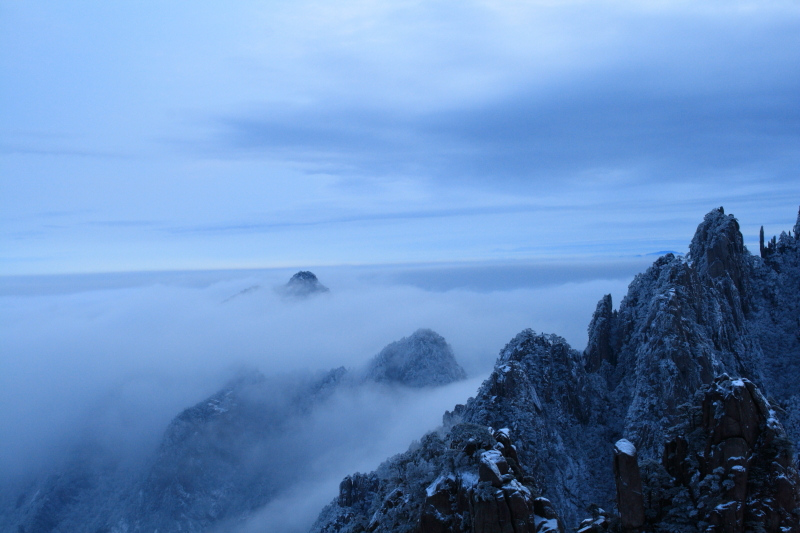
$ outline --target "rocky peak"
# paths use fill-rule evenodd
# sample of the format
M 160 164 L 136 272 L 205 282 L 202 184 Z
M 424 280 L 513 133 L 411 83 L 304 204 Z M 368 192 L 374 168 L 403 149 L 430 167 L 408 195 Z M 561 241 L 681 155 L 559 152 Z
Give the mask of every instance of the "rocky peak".
M 443 337 L 430 329 L 419 329 L 410 336 L 387 345 L 370 363 L 366 372 L 367 379 L 378 382 L 394 383 L 412 387 L 423 387 L 443 385 L 466 378 L 466 374 L 455 358 L 452 349 Z
M 742 290 L 744 245 L 738 222 L 733 215 L 725 215 L 724 209 L 720 207 L 709 212 L 698 227 L 690 245 L 689 257 L 698 273 L 702 277 L 708 277 L 712 279 L 728 276 L 740 291 Z
M 663 437 L 664 421 L 678 416 L 677 408 L 689 400 L 699 387 L 710 382 L 718 374 L 729 372 L 755 379 L 759 377 L 761 350 L 748 330 L 748 311 L 753 307 L 754 295 L 753 258 L 744 247 L 738 222 L 720 208 L 711 211 L 699 226 L 691 244 L 688 261 L 670 254 L 659 258 L 646 272 L 634 278 L 614 320 L 611 334 L 613 353 L 618 363 L 607 374 L 616 405 L 627 405 L 625 434 L 635 442 L 642 456 L 649 457 L 657 452 Z M 601 351 L 602 323 L 589 332 L 594 342 L 586 350 Z
M 481 386 L 475 397 L 444 415 L 445 424 L 463 421 L 490 427 L 508 427 L 518 437 L 516 446 L 520 462 L 529 468 L 528 472 L 542 492 L 558 510 L 561 520 L 567 525 L 577 525 L 585 510 L 592 502 L 606 502 L 614 498 L 609 486 L 593 483 L 591 479 L 612 479 L 610 463 L 596 461 L 594 457 L 600 453 L 597 443 L 607 441 L 610 437 L 597 421 L 610 411 L 604 395 L 605 381 L 598 375 L 589 375 L 584 371 L 580 353 L 570 347 L 564 339 L 556 335 L 539 334 L 531 330 L 525 330 L 512 339 L 500 352 L 494 371 Z M 564 454 L 565 448 L 570 450 L 570 456 Z
M 309 271 L 299 271 L 291 277 L 289 281 L 282 288 L 282 292 L 289 296 L 303 298 L 313 294 L 329 292 L 328 288 L 320 283 L 316 275 Z
M 642 484 L 636 447 L 626 439 L 619 439 L 614 447 L 614 470 L 617 493 L 617 502 L 622 526 L 626 529 L 638 528 L 644 525 L 645 519 L 644 501 L 642 491 Z
M 612 341 L 615 314 L 613 307 L 611 295 L 607 293 L 598 303 L 588 328 L 589 340 L 584 355 L 584 364 L 587 371 L 592 372 L 597 371 L 604 361 L 613 365 L 617 364 Z
M 538 334 L 528 328 L 520 333 L 501 351 L 494 371 L 486 383 L 496 383 L 493 389 L 497 395 L 508 398 L 524 393 L 530 393 L 535 400 L 531 407 L 542 408 L 541 402 L 555 406 L 557 410 L 562 410 L 580 420 L 586 420 L 586 410 L 582 390 L 586 386 L 579 353 L 571 348 L 564 338 L 553 334 Z
M 686 259 L 668 253 L 635 278 L 616 312 L 609 295 L 599 301 L 589 329 L 590 344 L 582 355 L 559 337 L 523 330 L 502 349 L 494 370 L 473 398 L 444 415 L 443 443 L 432 436 L 416 453 L 393 461 L 383 475 L 394 476 L 404 464 L 403 474 L 424 472 L 428 501 L 417 503 L 426 509 L 426 531 L 479 531 L 478 523 L 459 529 L 452 510 L 460 505 L 464 476 L 446 474 L 419 459 L 433 453 L 433 444 L 439 441 L 437 457 L 452 457 L 460 428 L 507 427 L 515 437 L 514 451 L 523 476 L 516 479 L 533 492 L 541 491 L 558 511 L 559 521 L 584 533 L 642 531 L 800 533 L 800 485 L 791 440 L 800 441 L 800 396 L 797 392 L 800 352 L 798 328 L 800 281 L 800 246 L 794 236 L 781 237 L 769 262 L 754 257 L 745 249 L 736 219 L 715 208 L 699 226 Z M 501 531 L 519 531 L 499 500 L 505 467 L 499 454 L 491 452 L 492 442 L 475 431 L 464 453 L 482 449 L 474 478 L 494 491 L 475 493 L 491 503 L 492 519 L 485 521 L 486 532 L 499 523 Z M 400 531 L 399 523 L 377 512 L 377 503 L 361 516 L 351 507 L 351 524 L 360 519 L 367 531 Z M 386 495 L 380 508 L 395 509 L 415 488 L 399 474 L 378 491 Z M 771 406 L 753 384 L 758 383 L 779 401 L 780 408 Z M 593 502 L 611 510 L 611 514 L 596 508 L 591 519 L 580 521 Z M 785 409 L 788 434 L 776 418 Z M 403 524 L 411 524 L 418 514 L 405 513 Z M 773 379 L 765 379 L 762 370 L 768 370 Z M 313 531 L 335 531 L 320 527 Z

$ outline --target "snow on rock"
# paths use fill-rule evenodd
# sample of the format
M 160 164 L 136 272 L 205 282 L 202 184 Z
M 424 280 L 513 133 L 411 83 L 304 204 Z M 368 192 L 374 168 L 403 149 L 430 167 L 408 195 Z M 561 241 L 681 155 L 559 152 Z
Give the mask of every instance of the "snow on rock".
M 617 493 L 617 504 L 620 516 L 620 520 L 623 527 L 628 529 L 639 528 L 645 524 L 645 505 L 643 496 L 641 475 L 635 446 L 626 439 L 621 439 L 616 442 L 614 449 L 614 470 Z
M 655 499 L 673 500 L 673 505 L 650 508 L 651 521 L 664 527 L 683 528 L 687 531 L 698 531 L 689 525 L 709 524 L 721 531 L 740 533 L 751 531 L 800 531 L 800 477 L 792 448 L 780 423 L 774 426 L 768 424 L 770 405 L 755 385 L 749 380 L 721 375 L 711 383 L 701 388 L 698 401 L 688 407 L 690 416 L 672 430 L 678 435 L 665 444 L 664 458 L 661 465 L 664 470 L 651 466 L 649 480 L 663 480 L 646 489 Z
M 560 531 L 558 517 L 549 501 L 537 496 L 537 488 L 514 472 L 522 472 L 516 461 L 508 432 L 491 432 L 490 428 L 474 424 L 456 424 L 444 435 L 433 433 L 426 435 L 418 446 L 386 462 L 375 472 L 379 480 L 376 490 L 369 496 L 369 502 L 352 502 L 346 507 L 339 501 L 327 506 L 311 531 L 347 533 L 366 530 L 378 532 L 417 531 L 421 533 L 439 531 L 481 531 L 487 533 L 504 533 L 508 531 Z M 404 497 L 401 502 L 396 495 L 402 493 Z M 359 512 L 366 504 L 369 508 Z
M 784 233 L 769 246 L 763 257 L 753 257 L 744 246 L 737 219 L 720 208 L 710 211 L 696 229 L 687 258 L 668 253 L 634 279 L 616 311 L 609 295 L 600 300 L 589 327 L 589 343 L 584 353 L 575 352 L 561 337 L 524 330 L 501 350 L 494 371 L 472 399 L 444 414 L 445 432 L 468 423 L 509 429 L 516 443 L 500 447 L 511 473 L 527 487 L 546 493 L 566 526 L 577 528 L 582 514 L 591 504 L 615 501 L 615 478 L 634 499 L 643 492 L 634 481 L 637 470 L 642 481 L 660 479 L 660 485 L 646 489 L 655 494 L 666 486 L 665 501 L 675 503 L 649 510 L 646 516 L 670 530 L 692 532 L 708 527 L 709 511 L 739 495 L 753 477 L 751 463 L 767 453 L 759 447 L 755 420 L 774 436 L 773 447 L 780 444 L 780 467 L 790 471 L 794 455 L 785 448 L 778 417 L 785 417 L 789 437 L 800 445 L 800 340 L 800 236 L 800 217 L 793 236 Z M 719 396 L 707 426 L 723 439 L 698 447 L 695 435 L 677 434 L 681 422 L 703 420 L 702 408 L 693 407 L 696 393 L 727 373 L 738 378 L 720 380 L 715 386 Z M 786 510 L 796 501 L 796 489 L 788 475 L 770 480 L 771 488 L 780 492 L 762 500 L 764 516 L 775 516 L 778 499 Z M 755 383 L 776 396 L 786 414 L 763 409 L 766 401 Z M 697 491 L 723 498 L 699 508 L 693 502 Z M 483 483 L 498 491 L 488 479 L 490 471 L 496 485 L 498 474 L 486 463 Z M 613 475 L 613 457 L 631 463 Z M 608 444 L 617 442 L 625 434 L 631 445 L 618 444 L 614 454 Z M 591 528 L 606 528 L 613 519 L 606 517 Z M 698 456 L 714 462 L 701 469 L 696 463 Z M 632 512 L 642 519 L 642 506 L 636 505 Z M 741 410 L 721 415 L 733 404 Z M 766 418 L 753 418 L 753 414 L 766 413 Z M 669 517 L 658 513 L 669 507 Z
M 619 439 L 615 444 L 615 451 L 632 457 L 636 457 L 636 449 L 634 445 L 630 441 L 626 439 Z
M 394 383 L 412 387 L 425 387 L 443 385 L 466 378 L 466 374 L 456 360 L 451 347 L 442 336 L 429 329 L 419 329 L 410 336 L 387 345 L 370 363 L 366 371 L 367 379 L 378 382 Z

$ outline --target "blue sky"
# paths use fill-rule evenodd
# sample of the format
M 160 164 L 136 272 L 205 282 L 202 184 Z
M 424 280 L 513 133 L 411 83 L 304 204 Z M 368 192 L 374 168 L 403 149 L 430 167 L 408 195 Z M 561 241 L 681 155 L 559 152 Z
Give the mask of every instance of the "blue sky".
M 800 5 L 796 2 L 366 1 L 300 2 L 0 2 L 0 274 L 477 261 L 515 261 L 557 257 L 630 256 L 670 249 L 683 251 L 703 214 L 720 204 L 739 217 L 751 250 L 761 223 L 770 235 L 792 227 L 800 199 Z

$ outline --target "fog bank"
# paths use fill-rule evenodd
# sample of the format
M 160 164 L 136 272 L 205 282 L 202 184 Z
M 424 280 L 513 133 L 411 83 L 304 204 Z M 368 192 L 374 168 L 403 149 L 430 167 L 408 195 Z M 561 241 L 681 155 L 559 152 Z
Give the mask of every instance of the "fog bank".
M 611 291 L 617 302 L 630 280 L 628 274 L 642 262 L 633 259 L 615 270 L 603 264 L 594 270 L 601 279 L 592 279 L 592 266 L 583 265 L 569 280 L 569 270 L 557 266 L 550 269 L 561 277 L 548 277 L 542 268 L 526 283 L 518 271 L 502 283 L 502 269 L 482 268 L 468 272 L 447 267 L 364 269 L 359 267 L 314 270 L 332 292 L 297 301 L 283 297 L 273 289 L 286 281 L 293 270 L 160 273 L 53 278 L 4 279 L 0 288 L 0 405 L 0 469 L 8 479 L 52 464 L 68 454 L 72 445 L 88 436 L 128 459 L 143 455 L 155 447 L 169 421 L 180 411 L 216 391 L 242 367 L 255 368 L 269 376 L 338 367 L 359 368 L 386 345 L 426 326 L 445 336 L 470 377 L 473 390 L 491 368 L 500 348 L 523 328 L 558 333 L 580 350 L 586 343 L 586 328 L 598 298 Z M 438 403 L 407 404 L 408 410 L 386 419 L 407 421 L 387 427 L 386 444 L 380 444 L 362 467 L 369 470 L 390 451 L 394 454 L 437 423 L 443 411 L 472 394 L 460 384 Z M 329 479 L 319 480 L 319 490 L 327 491 L 358 463 L 332 469 Z M 358 432 L 358 425 L 371 423 L 368 416 L 347 425 L 346 431 Z M 423 405 L 436 405 L 422 417 Z

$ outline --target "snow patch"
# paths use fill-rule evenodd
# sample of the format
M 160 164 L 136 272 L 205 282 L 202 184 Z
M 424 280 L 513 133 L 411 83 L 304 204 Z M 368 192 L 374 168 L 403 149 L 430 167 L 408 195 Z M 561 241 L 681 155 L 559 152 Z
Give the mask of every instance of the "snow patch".
M 473 472 L 464 471 L 460 473 L 461 486 L 467 489 L 474 487 L 478 483 L 479 479 L 478 475 Z
M 558 523 L 556 519 L 546 519 L 542 517 L 538 516 L 534 516 L 534 520 L 535 530 L 538 533 L 556 533 L 560 530 L 558 528 Z
M 628 440 L 623 438 L 619 440 L 615 443 L 615 450 L 619 453 L 630 456 L 635 456 L 637 452 L 636 447 Z
M 427 497 L 433 496 L 437 491 L 440 485 L 444 480 L 449 479 L 454 479 L 452 475 L 448 474 L 441 474 L 427 487 L 426 491 Z

